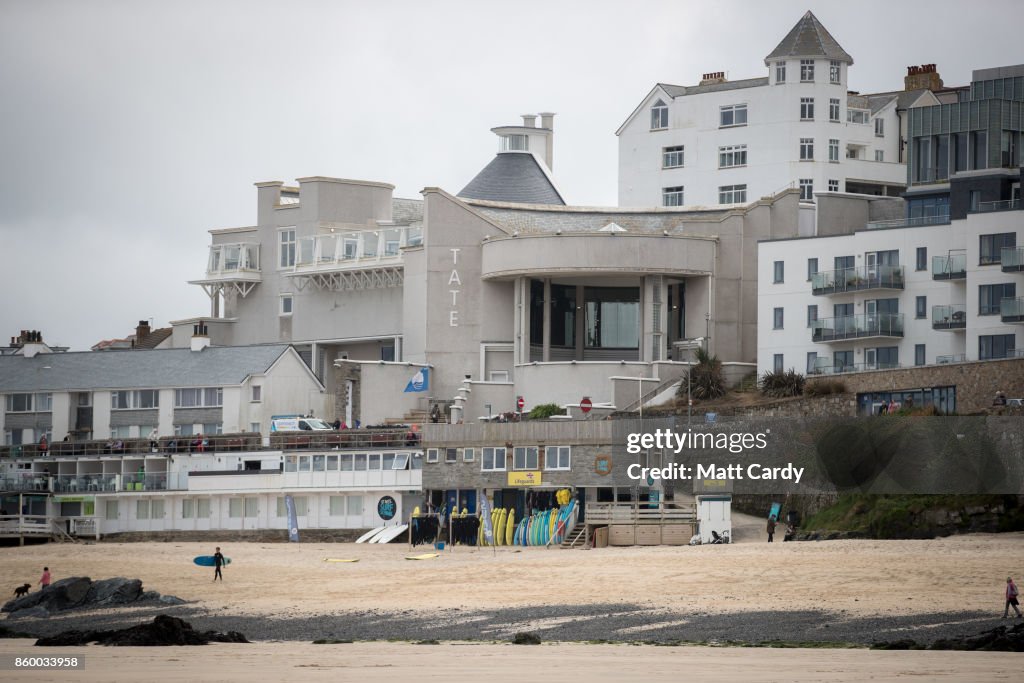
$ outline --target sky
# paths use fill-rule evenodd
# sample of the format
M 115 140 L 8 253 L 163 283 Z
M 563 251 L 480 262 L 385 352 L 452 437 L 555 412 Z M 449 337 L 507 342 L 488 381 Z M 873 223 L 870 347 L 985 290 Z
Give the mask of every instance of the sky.
M 1020 34 L 1024 5 L 1020 0 L 976 0 L 967 12 L 961 0 L 862 2 L 677 0 L 658 2 L 413 1 L 199 2 L 0 0 L 0 286 L 0 340 L 26 329 L 41 330 L 46 342 L 84 351 L 102 339 L 126 337 L 145 318 L 156 327 L 209 312 L 209 298 L 189 281 L 204 275 L 210 229 L 254 224 L 257 182 L 318 175 L 390 182 L 397 197 L 418 198 L 422 187 L 437 186 L 457 194 L 498 150 L 492 127 L 521 123 L 520 114 L 554 111 L 554 174 L 570 204 L 615 206 L 617 199 L 617 129 L 657 81 L 692 86 L 704 72 L 725 71 L 729 80 L 765 76 L 764 58 L 809 8 L 854 59 L 848 86 L 863 93 L 901 89 L 906 66 L 935 62 L 946 85 L 969 84 L 972 69 L 1024 63 Z

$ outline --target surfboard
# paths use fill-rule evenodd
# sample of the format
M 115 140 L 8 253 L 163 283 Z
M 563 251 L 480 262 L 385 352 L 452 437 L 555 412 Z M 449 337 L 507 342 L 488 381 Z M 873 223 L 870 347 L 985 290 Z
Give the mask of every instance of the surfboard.
M 413 556 L 406 556 L 406 560 L 424 560 L 433 559 L 439 557 L 440 555 L 436 553 L 431 553 L 429 554 L 425 554 Z
M 495 533 L 496 545 L 506 545 L 505 536 L 505 531 L 507 524 L 507 511 L 503 507 L 499 512 L 497 519 L 498 520 Z
M 324 558 L 324 562 L 335 563 L 352 563 L 359 562 L 359 558 L 353 559 L 344 559 L 328 558 Z
M 214 556 L 196 556 L 193 561 L 197 566 L 214 567 L 215 565 L 215 560 Z M 225 556 L 223 563 L 225 566 L 231 563 L 231 559 Z
M 505 544 L 510 546 L 514 544 L 515 521 L 514 522 L 515 512 L 514 508 L 510 508 L 508 513 L 505 534 Z
M 370 530 L 365 533 L 356 540 L 355 543 L 364 543 L 370 541 L 372 537 L 378 534 L 388 527 L 382 526 Z
M 388 527 L 369 542 L 374 543 L 385 544 L 390 542 L 399 536 L 408 529 L 407 523 L 392 527 Z

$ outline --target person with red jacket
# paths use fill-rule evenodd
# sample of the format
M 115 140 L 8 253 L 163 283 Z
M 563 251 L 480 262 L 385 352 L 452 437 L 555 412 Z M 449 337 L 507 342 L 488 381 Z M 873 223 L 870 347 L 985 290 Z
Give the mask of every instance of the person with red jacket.
M 1024 616 L 1019 608 L 1018 597 L 1019 592 L 1011 577 L 1007 577 L 1006 584 L 1004 613 L 1003 618 L 1007 618 L 1010 606 L 1012 606 L 1018 618 L 1024 618 Z

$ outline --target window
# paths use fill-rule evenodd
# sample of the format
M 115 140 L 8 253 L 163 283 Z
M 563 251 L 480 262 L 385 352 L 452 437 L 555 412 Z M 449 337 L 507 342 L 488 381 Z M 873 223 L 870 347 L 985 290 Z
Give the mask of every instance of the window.
M 295 512 L 297 517 L 307 516 L 308 512 L 308 499 L 304 496 L 293 496 L 293 503 L 295 507 Z M 286 497 L 280 496 L 276 498 L 277 513 L 277 517 L 281 518 L 287 516 Z
M 253 518 L 258 516 L 258 499 L 254 497 L 248 497 L 244 499 L 244 513 L 247 518 Z
M 814 142 L 813 138 L 800 138 L 800 160 L 806 160 L 810 161 L 814 159 Z
M 539 449 L 536 447 L 517 447 L 513 449 L 513 468 L 517 470 L 537 470 L 539 467 Z
M 17 412 L 32 412 L 33 400 L 33 394 L 22 393 L 20 394 L 8 394 L 6 397 L 6 412 L 10 413 Z
M 509 372 L 506 370 L 493 370 L 488 372 L 488 381 L 492 382 L 496 382 L 505 383 L 509 382 Z
M 482 471 L 506 471 L 506 448 L 494 448 L 486 447 L 482 449 Z
M 151 500 L 151 519 L 163 519 L 165 515 L 165 504 L 163 499 Z
M 345 516 L 345 496 L 329 496 L 329 514 L 332 516 Z
M 830 98 L 829 109 L 829 118 L 830 122 L 840 122 L 840 100 L 836 98 Z
M 814 98 L 805 97 L 800 99 L 800 119 L 804 121 L 814 120 Z
M 209 498 L 201 498 L 196 500 L 196 518 L 209 518 L 211 514 L 211 502 Z
M 746 184 L 739 185 L 719 186 L 719 200 L 720 204 L 742 203 L 746 202 L 746 196 L 747 188 Z
M 840 159 L 839 158 L 839 139 L 829 139 L 828 156 L 828 162 L 838 163 Z
M 828 179 L 828 192 L 839 192 L 839 181 L 835 179 Z
M 116 410 L 139 409 L 150 409 L 159 407 L 159 390 L 137 390 L 135 391 L 117 391 L 111 392 L 111 409 Z
M 458 458 L 458 450 L 455 448 L 445 448 L 445 463 L 453 463 L 457 462 Z
M 880 118 L 875 118 L 874 121 L 875 137 L 884 137 L 884 119 Z
M 922 271 L 927 270 L 927 247 L 918 247 L 916 250 L 916 262 L 915 267 L 917 271 Z
M 972 169 L 977 170 L 988 168 L 987 145 L 987 131 L 976 131 L 971 133 Z
M 349 516 L 361 516 L 363 513 L 363 496 L 357 496 L 347 496 L 347 512 Z
M 105 504 L 105 519 L 109 521 L 115 521 L 119 518 L 118 501 L 114 500 L 107 500 Z
M 429 463 L 437 463 L 439 460 L 439 449 L 434 448 L 427 449 L 426 461 Z
M 512 134 L 501 137 L 501 151 L 528 151 L 528 136 L 520 134 Z
M 174 436 L 190 436 L 194 433 L 192 424 L 174 424 Z
M 1016 247 L 1016 233 L 1005 233 L 980 235 L 980 256 L 979 265 L 986 265 L 999 264 L 1001 261 L 1001 252 L 1002 248 Z
M 747 161 L 747 145 L 724 146 L 719 148 L 719 168 L 726 168 L 746 165 Z
M 1006 358 L 1014 356 L 1015 344 L 1015 334 L 1007 334 L 1005 335 L 987 335 L 979 336 L 979 360 L 997 359 Z
M 773 310 L 773 329 L 780 330 L 778 329 L 783 329 L 784 323 L 784 308 L 780 307 L 775 307 Z
M 775 63 L 775 79 L 777 84 L 785 83 L 786 79 L 786 61 L 781 61 Z
M 774 261 L 773 266 L 773 283 L 784 283 L 784 261 Z
M 814 275 L 818 273 L 818 258 L 807 258 L 807 281 L 811 281 Z
M 807 352 L 806 359 L 806 375 L 817 374 L 817 352 Z
M 290 316 L 293 312 L 293 296 L 290 294 L 282 294 L 280 297 L 280 301 L 279 316 Z
M 296 233 L 294 228 L 279 231 L 279 268 L 287 268 L 294 267 L 295 263 L 296 249 Z
M 877 162 L 884 162 L 884 150 L 874 150 L 874 160 Z
M 814 82 L 814 60 L 806 59 L 802 59 L 800 62 L 800 78 L 801 82 Z
M 182 499 L 182 511 L 181 515 L 182 519 L 190 519 L 194 517 L 194 501 L 191 499 Z
M 870 110 L 852 109 L 848 109 L 847 114 L 847 121 L 850 123 L 865 125 L 869 123 L 870 119 Z
M 550 446 L 545 449 L 545 457 L 544 470 L 570 470 L 570 446 Z
M 1003 284 L 983 285 L 979 285 L 979 315 L 998 315 L 1000 312 L 1000 303 L 1003 298 L 1015 298 L 1016 294 L 1015 289 L 1015 283 L 1001 283 Z
M 663 206 L 683 206 L 684 202 L 684 187 L 681 186 L 663 188 Z
M 111 426 L 110 430 L 112 439 L 126 439 L 131 438 L 131 428 L 128 426 Z
M 841 63 L 836 60 L 830 60 L 830 84 L 840 84 L 841 80 Z
M 818 305 L 807 305 L 807 327 L 809 328 L 814 327 L 814 323 L 816 323 L 818 319 Z
M 659 98 L 651 109 L 651 130 L 655 130 L 666 129 L 668 126 L 668 106 Z
M 229 507 L 228 514 L 229 518 L 241 518 L 243 514 L 243 499 L 239 498 L 231 498 L 229 501 Z
M 915 356 L 915 360 L 914 362 L 915 366 L 922 366 L 926 364 L 926 344 L 915 344 L 915 348 L 914 350 Z
M 927 317 L 927 296 L 916 296 L 915 303 L 915 316 L 918 320 Z
M 980 190 L 970 190 L 969 193 L 969 212 L 977 212 L 980 210 L 980 206 L 981 194 Z
M 463 462 L 473 462 L 475 459 L 475 448 L 463 448 Z
M 262 398 L 262 385 L 251 385 L 251 402 L 261 402 Z
M 800 201 L 813 201 L 813 179 L 799 179 L 800 197 Z
M 662 149 L 663 161 L 663 168 L 675 168 L 684 166 L 684 146 L 675 146 L 671 147 L 665 147 Z
M 747 125 L 747 104 L 739 104 L 720 107 L 720 127 L 741 126 Z
M 773 354 L 773 371 L 776 373 L 780 373 L 784 371 L 784 354 Z
M 223 403 L 223 389 L 219 387 L 215 388 L 197 388 L 175 389 L 175 408 L 202 407 L 220 407 Z

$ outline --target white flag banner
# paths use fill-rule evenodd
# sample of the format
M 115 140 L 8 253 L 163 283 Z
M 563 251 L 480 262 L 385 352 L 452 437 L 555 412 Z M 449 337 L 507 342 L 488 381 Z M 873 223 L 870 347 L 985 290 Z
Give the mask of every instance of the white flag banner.
M 489 545 L 494 545 L 493 541 L 494 537 L 492 524 L 490 510 L 486 496 L 482 495 L 480 498 L 480 510 L 484 531 L 484 536 L 485 542 Z

